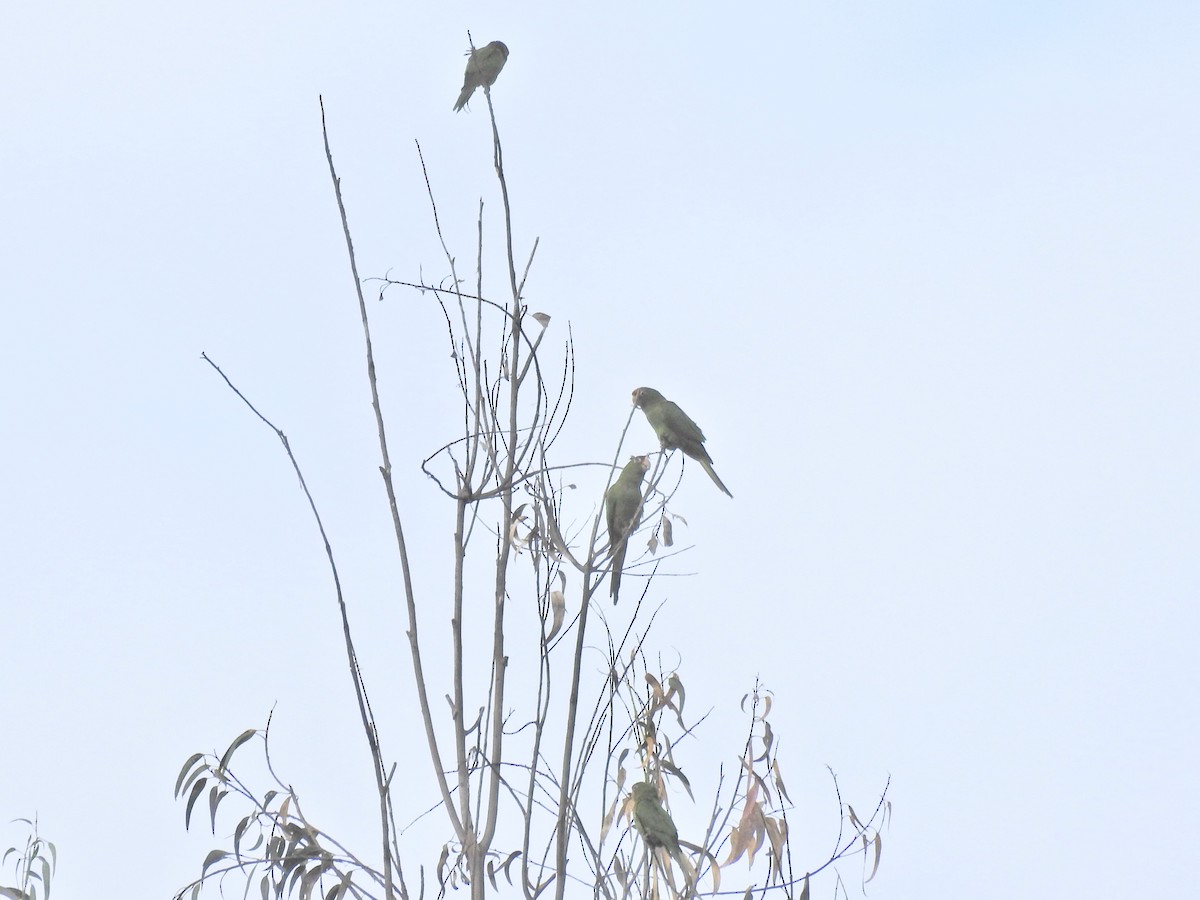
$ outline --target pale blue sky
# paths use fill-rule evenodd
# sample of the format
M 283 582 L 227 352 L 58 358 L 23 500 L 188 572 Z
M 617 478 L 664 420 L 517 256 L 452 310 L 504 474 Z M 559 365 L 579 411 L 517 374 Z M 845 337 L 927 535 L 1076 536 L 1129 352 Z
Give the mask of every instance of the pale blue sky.
M 737 702 L 759 673 L 774 692 L 788 775 L 818 835 L 832 827 L 825 764 L 861 812 L 891 773 L 895 814 L 871 897 L 1182 896 L 1194 881 L 1186 859 L 1195 839 L 1200 540 L 1198 305 L 1200 7 L 1186 2 L 904 2 L 729 4 L 48 3 L 2 13 L 0 328 L 0 487 L 6 740 L 0 750 L 0 820 L 36 815 L 61 852 L 57 897 L 165 897 L 191 879 L 213 839 L 185 832 L 170 790 L 181 762 L 275 716 L 277 759 L 325 827 L 350 834 L 369 808 L 370 778 L 342 661 L 332 592 L 318 539 L 280 448 L 198 358 L 206 350 L 290 436 L 332 533 L 390 753 L 425 777 L 420 746 L 407 753 L 409 673 L 349 273 L 321 145 L 317 96 L 323 93 L 363 276 L 444 276 L 412 140 L 422 141 L 448 241 L 469 270 L 479 196 L 498 214 L 485 105 L 453 115 L 467 37 L 505 40 L 512 54 L 495 90 L 521 258 L 542 238 L 526 295 L 561 340 L 570 322 L 579 355 L 574 419 L 559 448 L 563 459 L 610 459 L 636 385 L 655 385 L 700 421 L 733 502 L 691 473 L 679 498 L 696 577 L 660 581 L 662 649 L 681 656 L 691 704 L 716 710 L 708 741 L 689 762 L 701 780 L 736 750 Z M 414 466 L 452 436 L 451 375 L 438 311 L 398 291 L 372 307 L 396 465 L 427 592 L 438 597 L 451 513 Z

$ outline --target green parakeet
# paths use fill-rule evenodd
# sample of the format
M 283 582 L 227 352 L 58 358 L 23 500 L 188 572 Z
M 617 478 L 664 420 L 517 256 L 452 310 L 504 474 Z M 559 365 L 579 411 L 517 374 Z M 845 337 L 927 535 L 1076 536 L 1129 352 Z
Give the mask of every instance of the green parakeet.
M 483 47 L 470 52 L 466 67 L 463 86 L 454 108 L 456 112 L 464 107 L 477 87 L 493 85 L 510 53 L 504 42 L 494 41 Z
M 664 398 L 657 390 L 647 387 L 639 387 L 632 392 L 634 406 L 641 408 L 660 441 L 661 447 L 665 450 L 679 449 L 687 456 L 698 461 L 721 491 L 732 498 L 732 494 L 714 471 L 711 458 L 704 446 L 705 436 L 699 427 L 677 404 Z
M 637 526 L 641 518 L 643 497 L 641 485 L 645 474 L 650 467 L 649 456 L 635 456 L 625 465 L 617 479 L 609 488 L 605 498 L 606 516 L 612 559 L 610 594 L 615 605 L 618 599 L 622 569 L 626 553 L 628 537 Z
M 632 813 L 633 824 L 649 848 L 665 847 L 672 857 L 683 865 L 682 854 L 679 844 L 677 828 L 669 814 L 660 803 L 655 786 L 645 782 L 640 782 L 632 785 L 633 808 Z

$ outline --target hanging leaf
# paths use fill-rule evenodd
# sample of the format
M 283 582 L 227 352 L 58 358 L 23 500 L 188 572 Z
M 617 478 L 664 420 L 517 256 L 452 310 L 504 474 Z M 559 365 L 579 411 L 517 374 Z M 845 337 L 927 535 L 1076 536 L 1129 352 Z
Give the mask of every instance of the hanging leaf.
M 787 836 L 787 825 L 786 820 L 769 817 L 764 817 L 764 824 L 771 848 L 777 870 L 781 870 L 784 864 L 784 855 Z
M 776 787 L 780 794 L 788 803 L 792 802 L 784 784 L 781 774 L 779 760 L 775 759 L 772 763 L 771 771 L 775 782 Z
M 207 778 L 200 778 L 193 786 L 185 810 L 185 829 L 190 827 L 190 818 L 194 806 L 198 798 L 202 792 L 207 782 Z
M 865 883 L 869 883 L 875 876 L 879 867 L 881 851 L 881 837 L 877 832 L 873 842 L 874 854 L 874 859 L 871 874 L 865 879 Z
M 664 696 L 664 692 L 660 682 L 651 674 L 647 672 L 644 677 L 646 682 L 651 686 L 653 700 L 657 703 Z
M 257 729 L 247 729 L 233 741 L 223 755 L 214 774 L 219 778 L 223 779 L 230 760 L 234 752 L 258 733 Z
M 664 771 L 671 773 L 684 787 L 691 797 L 692 793 L 690 783 L 683 771 L 679 768 L 671 761 L 667 759 L 660 759 L 660 768 Z
M 603 817 L 600 835 L 600 844 L 604 841 L 611 828 L 616 816 L 617 806 L 620 799 L 620 794 L 615 798 Z
M 444 844 L 436 866 L 436 875 L 439 885 L 445 885 L 445 879 L 444 868 L 450 852 L 449 844 Z
M 763 750 L 760 756 L 756 757 L 755 761 L 763 761 L 768 759 L 774 739 L 772 730 L 769 723 L 764 721 L 763 726 L 763 733 L 761 739 L 763 743 Z
M 512 864 L 521 856 L 522 851 L 512 851 L 506 859 L 502 866 L 503 871 L 506 879 L 511 886 L 513 882 L 510 869 Z
M 623 866 L 619 857 L 614 857 L 613 862 L 613 869 L 619 885 L 621 886 L 623 892 L 627 890 L 628 880 Z
M 195 763 L 203 758 L 203 753 L 194 753 L 186 762 L 180 771 L 176 782 L 174 795 L 177 800 L 183 789 L 184 782 L 188 775 L 189 771 Z
M 730 831 L 728 840 L 729 844 L 729 851 L 723 865 L 729 865 L 737 861 L 743 854 L 745 850 L 745 840 L 739 826 L 734 826 Z
M 206 857 L 202 865 L 201 874 L 201 881 L 205 878 L 208 869 L 213 865 L 226 858 L 227 854 L 220 850 L 212 850 Z
M 210 791 L 209 801 L 211 830 L 215 837 L 215 818 L 218 806 L 222 798 L 227 795 L 228 791 L 220 788 L 218 785 L 214 785 Z
M 562 628 L 565 617 L 565 594 L 561 591 L 556 590 L 551 592 L 550 599 L 552 617 L 551 626 L 546 638 L 547 642 L 551 641 L 559 632 Z

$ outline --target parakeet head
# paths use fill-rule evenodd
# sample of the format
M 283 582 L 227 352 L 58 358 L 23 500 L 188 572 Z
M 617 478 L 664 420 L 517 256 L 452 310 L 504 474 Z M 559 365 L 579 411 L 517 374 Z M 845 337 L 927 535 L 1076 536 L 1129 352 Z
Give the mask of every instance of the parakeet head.
M 658 800 L 657 792 L 654 786 L 645 782 L 639 782 L 632 785 L 632 796 L 635 803 L 642 800 L 649 799 Z
M 644 408 L 647 403 L 662 400 L 662 396 L 657 390 L 647 387 L 639 387 L 632 392 L 632 401 L 634 405 L 640 408 Z

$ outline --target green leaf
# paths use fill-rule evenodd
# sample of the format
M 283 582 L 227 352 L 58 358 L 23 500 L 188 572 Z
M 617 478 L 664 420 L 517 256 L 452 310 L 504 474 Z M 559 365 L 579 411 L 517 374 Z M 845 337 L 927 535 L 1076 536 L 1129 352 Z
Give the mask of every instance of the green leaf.
M 51 874 L 49 862 L 45 857 L 40 857 L 41 869 L 42 869 L 41 880 L 45 887 L 45 899 L 49 900 L 51 889 L 51 883 L 50 878 Z
M 219 775 L 223 778 L 229 762 L 234 752 L 258 733 L 257 729 L 247 729 L 232 742 L 221 758 L 218 768 Z
M 208 868 L 226 858 L 227 854 L 219 849 L 213 849 L 206 857 L 202 865 L 201 876 L 201 881 L 205 878 Z
M 504 874 L 510 885 L 512 885 L 512 880 L 510 868 L 513 862 L 517 860 L 521 855 L 523 851 L 512 851 L 502 866 Z
M 195 767 L 191 773 L 184 782 L 180 789 L 176 793 L 176 798 L 190 793 L 196 780 L 207 775 L 210 770 L 209 764 L 205 764 Z
M 215 817 L 219 803 L 223 797 L 227 795 L 228 791 L 222 789 L 215 783 L 210 791 L 209 802 L 211 829 L 215 837 Z
M 848 813 L 851 822 L 855 827 L 861 831 L 863 829 L 863 825 L 855 813 L 851 805 L 847 804 Z
M 187 760 L 181 769 L 177 778 L 174 795 L 177 800 L 180 795 L 181 790 L 189 772 L 194 764 L 203 758 L 203 753 L 195 753 Z
M 318 883 L 321 876 L 324 871 L 324 865 L 316 865 L 302 877 L 300 895 L 301 900 L 308 900 L 312 895 L 313 889 Z
M 240 863 L 240 843 L 252 818 L 248 815 L 241 819 L 235 828 L 234 837 L 234 854 Z
M 205 787 L 207 780 L 206 778 L 202 778 L 195 782 L 192 787 L 185 811 L 185 829 L 190 828 L 190 818 L 194 806 L 199 796 Z

